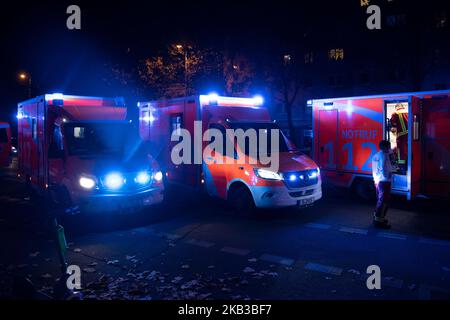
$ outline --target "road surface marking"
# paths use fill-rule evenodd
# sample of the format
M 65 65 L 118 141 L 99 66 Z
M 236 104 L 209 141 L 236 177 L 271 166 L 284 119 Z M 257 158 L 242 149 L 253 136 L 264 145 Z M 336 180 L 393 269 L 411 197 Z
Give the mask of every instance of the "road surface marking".
M 341 275 L 343 271 L 343 269 L 337 267 L 324 265 L 310 262 L 306 264 L 304 268 L 308 270 L 321 272 L 324 273 L 336 275 Z
M 429 244 L 445 246 L 450 246 L 450 241 L 441 240 L 437 240 L 428 238 L 420 238 L 419 241 L 419 243 Z
M 226 246 L 221 249 L 222 252 L 224 252 L 241 256 L 245 256 L 249 254 L 250 252 L 249 250 L 236 248 L 232 247 L 230 247 Z
M 408 238 L 406 237 L 408 236 L 399 234 L 387 232 L 378 232 L 377 235 L 379 237 L 387 238 L 392 239 L 405 240 Z
M 290 266 L 294 264 L 294 259 L 273 255 L 267 254 L 262 254 L 259 259 L 268 262 L 272 262 L 288 266 Z
M 339 231 L 349 233 L 356 234 L 367 235 L 368 231 L 369 230 L 357 228 L 345 227 L 341 227 L 339 230 Z
M 214 246 L 215 244 L 211 242 L 200 240 L 192 239 L 188 239 L 190 240 L 185 241 L 185 243 L 201 247 L 205 248 L 209 248 Z
M 316 223 L 308 223 L 303 226 L 313 228 L 326 230 L 331 228 L 331 225 Z

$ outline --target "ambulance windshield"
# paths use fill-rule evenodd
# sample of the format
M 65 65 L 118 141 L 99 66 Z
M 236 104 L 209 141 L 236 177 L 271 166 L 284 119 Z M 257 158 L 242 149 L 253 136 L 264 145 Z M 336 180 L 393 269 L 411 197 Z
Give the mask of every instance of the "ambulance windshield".
M 126 150 L 134 150 L 139 149 L 134 146 L 139 139 L 136 130 L 129 123 L 123 122 L 100 123 L 100 122 L 86 122 L 82 123 L 70 123 L 65 126 L 65 134 L 70 155 L 87 156 L 100 156 L 115 157 L 119 158 L 128 157 Z
M 279 152 L 290 152 L 297 151 L 295 147 L 284 135 L 282 131 L 278 126 L 278 125 L 272 122 L 235 122 L 230 125 L 232 129 L 236 130 L 241 129 L 245 131 L 255 129 L 258 142 L 257 144 L 258 152 L 263 151 L 265 152 L 266 150 L 260 150 L 263 145 L 260 138 L 265 136 L 264 140 L 267 141 L 267 151 L 276 150 Z M 277 138 L 274 135 L 277 130 L 278 132 L 278 151 L 276 145 L 272 150 L 271 140 L 272 142 L 272 136 L 275 140 Z M 248 140 L 246 139 L 244 148 L 241 147 L 241 149 L 245 149 L 244 153 L 248 154 L 250 148 Z

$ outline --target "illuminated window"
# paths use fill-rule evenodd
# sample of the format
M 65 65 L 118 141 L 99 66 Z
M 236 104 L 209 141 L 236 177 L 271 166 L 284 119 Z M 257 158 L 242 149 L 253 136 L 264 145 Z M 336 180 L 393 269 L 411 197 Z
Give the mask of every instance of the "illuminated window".
M 87 128 L 83 127 L 74 127 L 74 138 L 79 139 L 84 139 L 85 137 L 85 129 Z
M 287 54 L 286 53 L 283 57 L 284 63 L 287 64 L 291 63 L 292 58 L 291 55 Z
M 438 12 L 440 13 L 436 13 L 434 17 L 434 24 L 436 28 L 442 28 L 446 27 L 447 23 L 447 17 L 446 12 Z
M 343 60 L 344 58 L 344 49 L 342 48 L 337 48 L 335 49 L 330 49 L 328 53 L 328 56 L 330 60 L 334 60 L 336 61 Z

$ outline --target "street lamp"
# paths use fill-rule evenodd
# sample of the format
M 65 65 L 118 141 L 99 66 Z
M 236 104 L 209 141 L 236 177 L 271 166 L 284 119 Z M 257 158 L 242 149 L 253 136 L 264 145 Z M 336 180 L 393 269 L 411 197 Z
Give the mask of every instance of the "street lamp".
M 26 81 L 28 85 L 28 98 L 31 98 L 32 94 L 32 80 L 31 75 L 25 72 L 20 72 L 18 75 L 19 82 L 20 81 L 24 82 Z
M 184 56 L 184 95 L 187 96 L 187 90 L 188 92 L 187 84 L 187 80 L 188 62 L 187 51 L 185 50 L 182 44 L 176 44 L 175 46 L 178 50 L 182 52 Z

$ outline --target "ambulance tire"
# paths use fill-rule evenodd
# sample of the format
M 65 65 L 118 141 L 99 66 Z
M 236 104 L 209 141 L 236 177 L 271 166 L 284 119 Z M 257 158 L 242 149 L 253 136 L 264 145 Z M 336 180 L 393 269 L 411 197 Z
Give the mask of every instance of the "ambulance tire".
M 251 216 L 255 209 L 255 204 L 252 195 L 250 191 L 245 185 L 241 184 L 232 185 L 229 191 L 228 200 L 232 207 L 235 212 L 240 215 L 247 216 Z
M 360 198 L 366 201 L 371 201 L 375 199 L 376 195 L 376 193 L 373 181 L 370 179 L 364 178 L 360 178 L 355 181 L 354 186 L 354 190 L 358 196 Z

